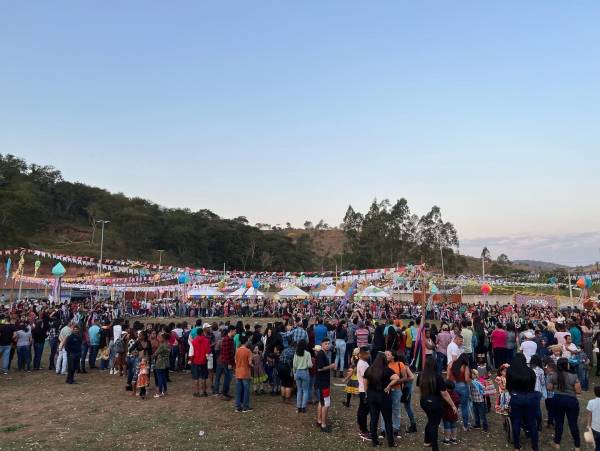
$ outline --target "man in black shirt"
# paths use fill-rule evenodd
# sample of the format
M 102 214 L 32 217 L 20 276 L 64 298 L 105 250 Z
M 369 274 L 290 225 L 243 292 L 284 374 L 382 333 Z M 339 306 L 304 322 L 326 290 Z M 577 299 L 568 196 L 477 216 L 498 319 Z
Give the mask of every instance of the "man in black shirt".
M 331 364 L 327 354 L 331 345 L 329 338 L 325 337 L 321 343 L 321 348 L 316 355 L 316 365 L 317 371 L 315 385 L 318 389 L 319 397 L 319 402 L 317 410 L 317 422 L 319 425 L 322 432 L 329 432 L 332 430 L 327 425 L 327 419 L 328 409 L 331 404 L 330 393 L 330 371 L 335 368 L 335 363 Z
M 67 359 L 68 371 L 66 383 L 71 384 L 75 384 L 74 375 L 79 366 L 80 362 L 82 341 L 80 334 L 80 330 L 78 325 L 74 325 L 72 329 L 72 333 L 67 337 L 64 344 L 64 348 L 67 354 Z
M 0 362 L 0 369 L 3 374 L 8 374 L 8 369 L 10 365 L 10 360 L 11 346 L 13 335 L 16 330 L 15 325 L 10 323 L 10 318 L 5 319 L 0 319 L 0 324 L 3 320 L 5 323 L 0 325 L 0 355 L 2 356 L 2 360 Z

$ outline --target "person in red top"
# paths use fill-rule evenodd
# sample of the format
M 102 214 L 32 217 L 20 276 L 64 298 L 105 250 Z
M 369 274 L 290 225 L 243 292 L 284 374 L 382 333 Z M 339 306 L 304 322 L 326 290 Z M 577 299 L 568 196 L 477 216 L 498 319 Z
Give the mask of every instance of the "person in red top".
M 506 349 L 508 334 L 501 323 L 497 323 L 496 328 L 492 332 L 490 336 L 490 340 L 493 351 L 495 368 L 499 368 L 502 364 L 506 363 L 507 355 L 507 351 Z
M 221 398 L 224 400 L 230 400 L 231 398 L 229 391 L 232 378 L 232 371 L 235 366 L 235 345 L 233 339 L 236 333 L 236 329 L 234 325 L 229 325 L 227 333 L 223 338 L 221 344 L 221 349 L 219 355 L 219 361 L 217 367 L 213 389 L 213 394 L 217 394 L 221 393 Z M 224 379 L 222 391 L 219 390 L 222 375 Z
M 210 333 L 211 326 L 207 322 L 203 326 L 203 333 L 198 335 L 192 340 L 193 354 L 190 359 L 192 378 L 195 382 L 195 391 L 192 396 L 200 397 L 200 385 L 202 385 L 203 392 L 202 396 L 207 398 L 207 382 L 208 376 L 207 355 L 211 352 L 210 345 L 210 341 L 207 335 Z

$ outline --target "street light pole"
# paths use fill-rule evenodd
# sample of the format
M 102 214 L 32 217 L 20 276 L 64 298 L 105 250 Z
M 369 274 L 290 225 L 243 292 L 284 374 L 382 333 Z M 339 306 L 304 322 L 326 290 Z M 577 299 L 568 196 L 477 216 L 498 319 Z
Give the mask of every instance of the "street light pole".
M 159 270 L 161 265 L 162 259 L 162 253 L 166 251 L 162 249 L 158 249 L 157 251 L 159 254 Z
M 108 220 L 97 220 L 96 222 L 101 224 L 102 225 L 101 232 L 101 240 L 100 257 L 98 269 L 98 272 L 99 276 L 102 270 L 103 250 L 103 246 L 104 230 L 105 224 L 107 224 L 111 222 Z

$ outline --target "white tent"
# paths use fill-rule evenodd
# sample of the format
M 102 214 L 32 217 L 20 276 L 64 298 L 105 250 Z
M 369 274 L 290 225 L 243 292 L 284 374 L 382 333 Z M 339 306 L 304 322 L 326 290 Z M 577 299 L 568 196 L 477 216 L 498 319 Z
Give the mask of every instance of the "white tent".
M 225 295 L 215 287 L 209 286 L 201 286 L 191 290 L 187 292 L 188 296 L 197 297 L 201 296 L 210 297 L 219 297 Z
M 257 297 L 263 297 L 264 293 L 258 290 L 253 287 L 248 288 L 244 286 L 242 286 L 239 288 L 226 296 L 236 297 L 240 297 L 243 296 L 252 297 L 256 296 Z
M 356 296 L 363 297 L 386 298 L 388 298 L 392 296 L 386 291 L 373 285 L 370 285 L 370 286 L 366 288 L 361 292 L 357 293 Z
M 339 289 L 337 289 L 337 291 L 335 286 L 331 285 L 326 288 L 318 293 L 318 297 L 341 297 L 345 296 L 345 292 L 343 290 Z
M 290 286 L 277 293 L 281 297 L 295 297 L 302 298 L 307 297 L 310 295 L 299 288 L 295 286 Z

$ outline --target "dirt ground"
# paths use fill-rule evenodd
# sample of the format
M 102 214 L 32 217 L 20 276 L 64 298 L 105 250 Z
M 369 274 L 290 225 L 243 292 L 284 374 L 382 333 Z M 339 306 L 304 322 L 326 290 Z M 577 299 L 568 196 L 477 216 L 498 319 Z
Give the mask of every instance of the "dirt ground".
M 371 448 L 371 444 L 359 439 L 356 424 L 357 398 L 353 399 L 349 409 L 342 405 L 345 394 L 341 386 L 332 385 L 331 434 L 322 433 L 315 426 L 316 406 L 309 405 L 307 414 L 296 414 L 294 404 L 283 405 L 280 398 L 267 395 L 251 396 L 252 413 L 236 413 L 232 402 L 221 401 L 218 397 L 192 398 L 192 382 L 190 373 L 172 373 L 167 397 L 153 400 L 153 382 L 149 399 L 143 400 L 126 391 L 124 378 L 97 370 L 86 374 L 76 375 L 77 385 L 65 385 L 65 378 L 45 369 L 29 373 L 16 373 L 16 355 L 9 376 L 0 376 L 0 450 L 49 449 L 55 450 L 98 449 L 110 448 L 154 450 L 183 449 L 279 450 L 322 449 L 334 450 Z M 503 450 L 513 449 L 505 440 L 500 415 L 492 413 L 487 417 L 490 423 L 490 434 L 485 434 L 480 431 L 459 432 L 459 446 L 448 447 L 472 451 L 496 449 Z M 419 429 L 418 434 L 403 434 L 399 442 L 404 449 L 423 449 L 423 428 L 426 420 L 418 404 L 418 389 L 412 398 Z M 545 428 L 540 437 L 540 449 L 551 449 L 552 430 Z M 594 394 L 590 391 L 581 396 L 580 426 L 583 432 L 585 403 Z M 572 442 L 566 423 L 562 449 L 573 449 Z M 529 449 L 529 442 L 523 437 L 523 449 Z M 340 384 L 341 380 L 332 378 L 332 384 Z M 42 364 L 47 368 L 47 353 Z M 402 430 L 406 427 L 404 411 Z M 600 383 L 595 377 L 590 384 Z M 588 444 L 581 449 L 592 449 Z

